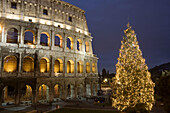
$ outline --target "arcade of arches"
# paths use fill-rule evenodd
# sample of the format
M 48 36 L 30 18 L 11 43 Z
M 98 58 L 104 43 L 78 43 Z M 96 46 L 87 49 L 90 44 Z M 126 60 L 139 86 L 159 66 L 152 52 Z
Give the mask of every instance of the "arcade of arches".
M 38 44 L 38 39 L 36 38 L 37 36 L 35 31 L 33 30 L 28 30 L 30 29 L 26 30 L 25 30 L 23 34 L 23 39 L 24 37 L 23 43 L 29 45 L 33 45 L 40 44 L 42 46 L 50 46 L 52 45 L 51 40 L 50 34 L 47 32 L 41 32 L 40 35 L 40 41 Z M 73 38 L 69 36 L 69 37 L 66 38 L 66 48 L 71 50 L 76 49 L 78 51 L 82 51 L 83 49 L 82 50 L 83 44 L 82 39 L 77 39 L 77 41 L 73 39 Z M 7 32 L 6 43 L 10 43 L 17 44 L 21 43 L 19 39 L 19 33 L 17 29 L 15 28 L 9 28 Z M 64 41 L 62 36 L 58 34 L 56 34 L 53 39 L 54 41 L 53 46 L 57 46 L 61 48 L 65 47 L 63 45 L 63 41 Z M 91 53 L 90 49 L 90 47 L 91 49 L 89 41 L 86 41 L 84 46 L 85 48 L 85 52 L 89 53 L 90 51 Z M 74 48 L 74 45 L 77 45 L 77 48 Z
M 58 98 L 63 99 L 81 99 L 87 97 L 93 96 L 97 96 L 98 84 L 97 82 L 90 82 L 85 84 L 81 81 L 83 80 L 78 80 L 72 79 L 74 80 L 68 80 L 70 79 L 61 81 L 61 79 L 56 79 L 52 81 L 51 80 L 52 84 L 49 84 L 50 79 L 48 80 L 47 78 L 44 82 L 43 78 L 35 78 L 37 79 L 30 78 L 26 78 L 22 80 L 17 80 L 17 77 L 14 84 L 13 82 L 12 85 L 9 79 L 0 87 L 1 92 L 0 93 L 0 104 L 7 105 L 24 103 L 34 104 L 38 102 L 41 103 L 51 102 L 56 101 L 54 100 Z
M 4 72 L 16 72 L 17 70 L 17 64 L 18 66 L 17 62 L 18 62 L 16 57 L 14 56 L 8 56 L 4 58 Z M 23 60 L 23 64 L 22 68 L 23 72 L 33 72 L 34 70 L 34 59 L 32 57 L 28 56 L 25 56 Z M 50 71 L 50 60 L 48 58 L 44 57 L 40 59 L 39 68 L 41 73 L 45 73 Z M 56 59 L 54 63 L 54 73 L 63 73 L 63 61 L 60 59 Z M 73 60 L 68 60 L 67 63 L 67 73 L 74 73 L 74 71 L 75 65 Z M 77 73 L 83 73 L 83 70 L 84 66 L 82 61 L 78 61 L 77 64 Z M 91 67 L 89 62 L 87 62 L 86 65 L 86 73 L 90 73 L 91 71 Z M 92 63 L 92 73 L 96 73 L 96 68 L 97 68 L 95 63 Z

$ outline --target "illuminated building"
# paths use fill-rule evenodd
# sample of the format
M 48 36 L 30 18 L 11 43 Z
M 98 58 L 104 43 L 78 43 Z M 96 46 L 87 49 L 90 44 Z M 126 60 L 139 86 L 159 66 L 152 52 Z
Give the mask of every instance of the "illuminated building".
M 53 102 L 56 98 L 67 99 L 76 99 L 89 96 L 96 96 L 97 92 L 98 82 L 98 73 L 97 66 L 98 58 L 93 54 L 92 45 L 92 37 L 88 30 L 88 28 L 85 16 L 85 11 L 66 2 L 59 0 L 1 0 L 0 5 L 0 54 L 0 67 L 1 71 L 0 76 L 0 102 L 3 103 L 12 102 L 16 104 L 26 101 L 30 102 L 34 104 L 38 102 Z

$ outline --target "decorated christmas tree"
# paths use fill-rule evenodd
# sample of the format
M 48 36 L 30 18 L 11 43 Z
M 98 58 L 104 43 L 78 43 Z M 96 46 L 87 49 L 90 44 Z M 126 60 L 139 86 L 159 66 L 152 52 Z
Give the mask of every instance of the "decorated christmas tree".
M 154 84 L 151 79 L 151 74 L 149 73 L 147 65 L 145 64 L 145 60 L 142 56 L 142 53 L 139 47 L 135 32 L 134 29 L 133 31 L 131 27 L 128 23 L 127 27 L 129 27 L 124 31 L 125 35 L 122 40 L 121 43 L 121 47 L 119 55 L 118 62 L 116 65 L 116 75 L 113 79 L 112 86 L 113 93 L 112 100 L 112 106 L 116 108 L 121 111 L 125 111 L 130 108 L 130 109 L 137 108 L 137 106 L 142 107 L 142 105 L 145 110 L 149 111 L 151 110 L 154 102 Z

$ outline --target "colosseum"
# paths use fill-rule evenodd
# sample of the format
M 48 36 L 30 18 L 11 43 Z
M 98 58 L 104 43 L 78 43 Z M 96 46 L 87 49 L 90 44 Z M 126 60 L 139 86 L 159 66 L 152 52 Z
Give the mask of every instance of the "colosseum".
M 48 103 L 54 102 L 58 99 L 76 99 L 80 100 L 97 95 L 98 89 L 98 73 L 97 66 L 98 58 L 93 54 L 92 45 L 92 40 L 93 38 L 89 32 L 85 15 L 85 11 L 75 6 L 61 0 L 0 0 L 0 70 L 0 105 L 8 105 L 15 104 L 17 105 L 27 103 L 27 104 Z

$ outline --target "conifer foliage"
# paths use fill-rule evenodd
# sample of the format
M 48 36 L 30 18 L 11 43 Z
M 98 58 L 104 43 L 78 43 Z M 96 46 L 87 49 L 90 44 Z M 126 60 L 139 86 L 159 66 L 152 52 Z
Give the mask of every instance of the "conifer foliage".
M 112 86 L 113 93 L 112 100 L 112 106 L 116 108 L 121 111 L 124 111 L 129 108 L 136 108 L 134 107 L 141 105 L 139 104 L 144 105 L 144 109 L 145 109 L 149 111 L 151 110 L 154 102 L 154 84 L 151 79 L 151 75 L 149 71 L 148 72 L 148 67 L 145 63 L 145 59 L 142 57 L 142 53 L 139 47 L 135 32 L 128 23 L 127 27 L 128 27 L 124 32 L 125 36 L 124 36 L 122 41 L 121 42 L 121 48 L 119 54 L 118 62 L 116 65 L 116 75 L 113 79 Z

